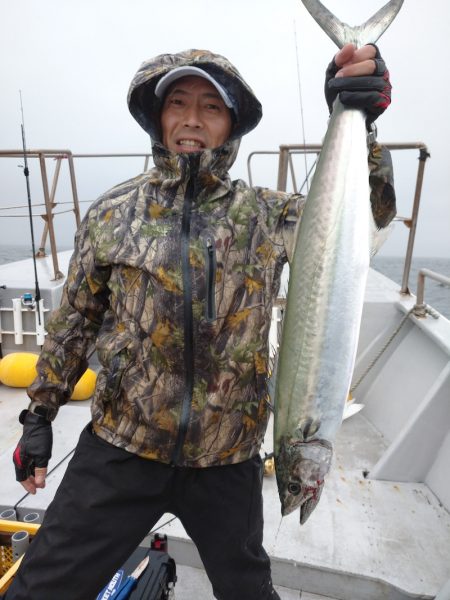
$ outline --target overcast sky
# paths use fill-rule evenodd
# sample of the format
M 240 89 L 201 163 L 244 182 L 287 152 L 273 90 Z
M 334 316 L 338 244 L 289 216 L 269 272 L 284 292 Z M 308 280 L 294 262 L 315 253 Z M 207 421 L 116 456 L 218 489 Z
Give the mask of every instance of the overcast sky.
M 200 0 L 76 0 L 0 0 L 1 149 L 21 148 L 19 88 L 22 92 L 28 148 L 71 149 L 74 153 L 149 152 L 149 140 L 128 112 L 126 99 L 129 83 L 142 61 L 158 54 L 192 48 L 206 48 L 226 56 L 237 66 L 263 104 L 264 117 L 257 129 L 243 139 L 239 157 L 230 175 L 247 180 L 247 155 L 254 150 L 276 150 L 281 143 L 320 142 L 326 130 L 327 110 L 322 91 L 324 71 L 336 48 L 297 0 L 227 0 L 223 2 Z M 420 0 L 406 0 L 398 16 L 378 43 L 389 67 L 394 88 L 391 108 L 378 120 L 379 140 L 387 142 L 426 142 L 432 156 L 426 167 L 415 251 L 416 256 L 450 256 L 450 132 L 448 67 L 450 63 L 450 2 L 437 0 L 425 4 Z M 76 166 L 80 198 L 91 201 L 108 188 L 142 171 L 143 161 L 134 159 L 95 162 L 78 159 Z M 393 153 L 399 214 L 406 217 L 411 213 L 419 152 Z M 16 159 L 0 160 L 1 193 L 0 206 L 25 204 L 25 181 Z M 381 0 L 324 0 L 325 5 L 342 20 L 350 24 L 361 24 L 385 3 Z M 24 211 L 0 211 L 0 244 L 27 244 L 29 237 L 27 221 L 3 216 Z M 254 184 L 276 187 L 276 157 L 256 158 L 253 164 Z M 401 256 L 406 249 L 408 230 L 400 222 L 380 253 Z M 66 245 L 72 242 L 74 220 L 67 215 L 58 217 L 57 241 Z M 42 194 L 37 162 L 30 162 L 33 203 L 41 202 Z M 67 173 L 61 170 L 61 190 L 56 200 L 65 201 Z M 297 55 L 302 93 L 305 132 L 301 123 Z M 42 219 L 36 218 L 36 238 L 40 239 Z M 54 166 L 48 165 L 50 177 Z

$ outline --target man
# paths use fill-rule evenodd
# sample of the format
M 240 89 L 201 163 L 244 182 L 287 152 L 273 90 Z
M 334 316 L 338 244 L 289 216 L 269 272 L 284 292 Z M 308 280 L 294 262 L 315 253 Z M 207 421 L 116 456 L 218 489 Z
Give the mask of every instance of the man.
M 82 432 L 77 449 L 43 524 L 6 596 L 7 600 L 92 600 L 165 511 L 178 516 L 199 550 L 216 597 L 223 600 L 278 598 L 271 583 L 269 559 L 262 546 L 262 487 L 259 451 L 269 416 L 266 381 L 271 307 L 279 289 L 282 266 L 292 254 L 295 228 L 305 200 L 300 196 L 249 187 L 242 181 L 231 182 L 228 171 L 237 154 L 240 138 L 258 124 L 262 107 L 238 72 L 225 58 L 205 51 L 192 50 L 173 55 L 163 55 L 142 65 L 131 85 L 128 104 L 134 117 L 152 137 L 155 168 L 106 192 L 89 210 L 78 232 L 60 309 L 53 314 L 38 365 L 38 376 L 29 390 L 31 405 L 20 417 L 25 429 L 14 455 L 17 477 L 31 494 L 45 485 L 46 468 L 51 452 L 51 422 L 86 367 L 86 354 L 95 342 L 101 366 L 92 406 L 92 423 Z M 344 102 L 366 109 L 369 125 L 391 101 L 388 74 L 375 46 L 367 46 L 357 51 L 349 44 L 338 53 L 327 72 L 326 96 L 330 106 L 339 90 Z M 370 159 L 373 210 L 379 227 L 387 224 L 394 213 L 394 197 L 385 156 L 376 145 Z

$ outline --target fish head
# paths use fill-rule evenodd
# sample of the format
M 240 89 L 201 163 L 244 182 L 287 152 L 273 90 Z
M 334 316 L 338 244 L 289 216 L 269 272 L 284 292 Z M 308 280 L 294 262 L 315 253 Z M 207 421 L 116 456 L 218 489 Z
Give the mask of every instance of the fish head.
M 296 508 L 300 507 L 300 523 L 304 524 L 318 503 L 323 488 L 325 476 L 328 472 L 331 464 L 332 452 L 332 445 L 326 440 L 315 439 L 307 442 L 300 442 L 295 440 L 283 441 L 280 446 L 279 451 L 275 456 L 276 473 L 282 516 L 292 513 Z

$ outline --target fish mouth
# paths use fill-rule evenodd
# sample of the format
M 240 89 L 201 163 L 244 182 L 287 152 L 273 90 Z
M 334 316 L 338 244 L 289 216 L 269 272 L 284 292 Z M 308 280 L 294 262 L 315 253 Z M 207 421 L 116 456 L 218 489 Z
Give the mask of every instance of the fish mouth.
M 300 508 L 300 524 L 304 524 L 307 520 L 317 505 L 319 501 L 324 485 L 324 480 L 320 481 L 317 481 L 315 485 L 307 485 L 300 483 L 289 483 L 284 497 L 281 501 L 281 511 L 283 517 L 291 513 L 298 508 Z
M 281 506 L 281 512 L 284 517 L 300 507 L 300 524 L 304 524 L 318 504 L 324 485 L 325 477 L 329 470 L 332 456 L 332 444 L 324 439 L 318 439 L 307 442 L 301 442 L 290 440 L 283 440 L 275 454 L 275 461 L 277 481 Z
M 311 496 L 306 498 L 301 505 L 300 510 L 300 524 L 303 525 L 307 520 L 317 505 L 321 496 L 324 485 L 324 481 L 320 481 L 322 482 L 317 482 L 317 487 L 309 488 Z

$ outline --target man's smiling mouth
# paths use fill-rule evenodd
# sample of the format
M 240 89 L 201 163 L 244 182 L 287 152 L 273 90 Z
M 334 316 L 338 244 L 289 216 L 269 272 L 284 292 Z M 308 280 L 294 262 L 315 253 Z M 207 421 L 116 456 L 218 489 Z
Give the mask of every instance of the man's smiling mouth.
M 177 141 L 177 144 L 181 146 L 185 146 L 189 147 L 202 149 L 204 148 L 204 144 L 198 141 L 189 139 L 181 139 Z

